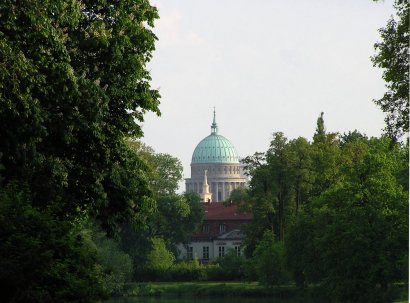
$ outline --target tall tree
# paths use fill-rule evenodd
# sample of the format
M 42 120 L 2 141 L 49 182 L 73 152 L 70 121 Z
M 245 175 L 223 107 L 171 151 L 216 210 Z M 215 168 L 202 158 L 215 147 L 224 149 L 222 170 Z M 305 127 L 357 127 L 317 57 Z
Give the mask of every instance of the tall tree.
M 51 209 L 61 218 L 73 217 L 86 211 L 92 211 L 104 224 L 106 228 L 115 228 L 115 223 L 133 215 L 143 204 L 142 197 L 147 195 L 142 163 L 130 153 L 123 139 L 128 136 L 141 137 L 142 132 L 138 122 L 143 121 L 143 114 L 147 111 L 159 112 L 158 92 L 149 87 L 150 76 L 145 66 L 154 48 L 155 36 L 150 29 L 158 13 L 146 0 L 113 2 L 109 1 L 8 1 L 1 1 L 0 48 L 0 120 L 7 126 L 0 130 L 2 162 L 5 168 L 2 173 L 6 183 L 15 180 L 28 184 L 36 207 Z
M 374 65 L 383 69 L 383 78 L 386 83 L 387 91 L 382 98 L 374 101 L 386 114 L 385 123 L 386 121 L 386 131 L 388 135 L 396 140 L 400 138 L 403 134 L 409 131 L 409 31 L 410 5 L 408 1 L 396 0 L 394 5 L 397 12 L 397 21 L 392 17 L 388 22 L 385 28 L 379 30 L 382 41 L 375 44 L 376 54 L 372 59 Z
M 311 199 L 319 195 L 337 181 L 340 176 L 339 172 L 340 152 L 339 146 L 340 144 L 337 133 L 327 133 L 326 131 L 322 112 L 320 116 L 317 120 L 317 128 L 313 138 L 313 142 L 311 147 L 312 175 L 312 180 Z
M 397 151 L 391 149 L 389 139 L 383 138 L 349 142 L 345 147 L 341 169 L 343 177 L 322 192 L 301 215 L 297 223 L 292 228 L 286 245 L 289 259 L 295 275 L 303 281 L 305 274 L 309 282 L 321 282 L 330 295 L 337 300 L 351 302 L 386 301 L 391 283 L 406 279 L 408 268 L 408 214 L 408 194 L 400 184 L 395 176 L 402 163 Z
M 127 147 L 126 138 L 143 136 L 140 125 L 147 110 L 159 113 L 159 92 L 150 88 L 150 75 L 146 65 L 152 55 L 156 38 L 152 31 L 154 19 L 158 17 L 156 8 L 151 6 L 147 0 L 123 1 L 96 0 L 84 1 L 45 0 L 41 1 L 24 0 L 20 1 L 6 0 L 0 2 L 0 120 L 3 126 L 0 130 L 0 150 L 2 166 L 1 203 L 6 203 L 8 196 L 17 199 L 15 191 L 8 195 L 10 186 L 21 188 L 26 198 L 20 204 L 21 222 L 18 214 L 0 220 L 2 225 L 18 226 L 14 233 L 1 233 L 0 258 L 4 263 L 13 264 L 20 260 L 37 265 L 36 275 L 21 275 L 22 271 L 10 271 L 8 275 L 2 275 L 0 283 L 9 287 L 11 301 L 58 302 L 95 299 L 100 294 L 91 288 L 90 294 L 83 290 L 88 285 L 102 286 L 94 269 L 93 251 L 83 250 L 82 237 L 74 228 L 80 217 L 95 216 L 107 232 L 113 235 L 121 221 L 134 220 L 143 226 L 152 206 L 144 163 Z
M 273 138 L 270 144 L 270 147 L 266 153 L 267 163 L 269 167 L 275 204 L 276 220 L 277 227 L 275 232 L 278 237 L 279 241 L 283 241 L 285 228 L 285 213 L 287 205 L 286 204 L 289 199 L 291 177 L 288 170 L 290 160 L 289 157 L 288 141 L 282 132 L 273 133 Z
M 317 124 L 316 131 L 314 135 L 314 141 L 318 141 L 323 140 L 324 136 L 325 136 L 326 132 L 324 121 L 323 115 L 324 117 L 324 112 L 321 112 L 320 116 L 317 120 Z

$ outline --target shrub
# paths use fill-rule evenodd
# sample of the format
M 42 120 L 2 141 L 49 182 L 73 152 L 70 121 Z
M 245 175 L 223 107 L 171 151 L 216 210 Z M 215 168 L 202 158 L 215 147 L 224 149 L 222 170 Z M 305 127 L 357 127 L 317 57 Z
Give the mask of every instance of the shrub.
M 243 280 L 245 277 L 245 269 L 244 271 L 245 263 L 245 258 L 241 256 L 237 256 L 236 252 L 231 248 L 224 257 L 220 257 L 215 260 L 214 263 L 219 265 L 215 271 L 218 275 L 216 278 L 214 275 L 213 279 L 220 280 Z
M 139 270 L 138 275 L 139 275 L 138 279 L 142 281 L 160 281 L 169 280 L 168 276 L 170 275 L 171 267 L 173 266 L 175 259 L 173 253 L 168 250 L 164 241 L 162 238 L 152 238 L 152 249 L 148 254 L 145 262 L 141 269 Z
M 258 279 L 262 284 L 270 286 L 273 285 L 278 285 L 282 283 L 287 282 L 289 275 L 285 267 L 285 255 L 283 243 L 276 241 L 273 232 L 269 231 L 266 231 L 262 239 L 257 246 L 252 257 L 255 270 Z
M 198 281 L 202 281 L 207 279 L 207 275 L 206 266 L 202 265 L 197 259 L 193 259 L 195 260 L 180 262 L 175 264 L 169 269 L 168 274 L 168 279 L 174 281 L 191 281 L 195 280 Z

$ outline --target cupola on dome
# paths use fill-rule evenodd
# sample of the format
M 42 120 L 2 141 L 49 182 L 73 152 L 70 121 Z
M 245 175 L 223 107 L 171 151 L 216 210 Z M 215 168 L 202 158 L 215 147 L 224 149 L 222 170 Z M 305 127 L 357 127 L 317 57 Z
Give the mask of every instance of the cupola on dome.
M 214 115 L 213 122 L 211 126 L 212 131 L 210 135 L 204 138 L 196 147 L 193 153 L 192 158 L 192 164 L 211 163 L 220 163 L 235 164 L 239 164 L 239 158 L 236 150 L 232 143 L 228 139 L 223 136 L 218 134 L 218 128 L 216 123 L 215 112 L 214 110 Z

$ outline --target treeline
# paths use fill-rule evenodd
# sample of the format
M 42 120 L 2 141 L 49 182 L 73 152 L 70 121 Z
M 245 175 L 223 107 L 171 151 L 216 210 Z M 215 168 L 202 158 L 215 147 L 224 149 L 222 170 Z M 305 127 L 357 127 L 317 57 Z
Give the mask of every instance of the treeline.
M 302 287 L 311 284 L 320 285 L 328 295 L 340 301 L 365 302 L 386 301 L 390 294 L 389 289 L 395 282 L 407 282 L 408 264 L 408 190 L 409 186 L 408 163 L 408 142 L 398 144 L 388 137 L 370 138 L 356 131 L 341 135 L 326 132 L 322 113 L 317 122 L 317 128 L 311 143 L 304 138 L 289 140 L 282 133 L 274 133 L 269 149 L 263 153 L 256 153 L 243 160 L 251 180 L 248 189 L 233 192 L 231 198 L 245 210 L 252 211 L 254 218 L 246 230 L 245 252 L 247 257 L 253 259 L 255 272 L 264 271 L 262 275 L 256 277 L 265 284 L 278 284 L 291 281 Z

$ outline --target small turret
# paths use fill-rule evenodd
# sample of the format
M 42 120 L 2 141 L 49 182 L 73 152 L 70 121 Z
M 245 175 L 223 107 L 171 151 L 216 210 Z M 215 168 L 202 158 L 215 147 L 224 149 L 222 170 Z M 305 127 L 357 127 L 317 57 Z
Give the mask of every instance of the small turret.
M 211 203 L 212 201 L 212 194 L 213 193 L 209 192 L 209 187 L 207 179 L 207 170 L 204 170 L 204 175 L 203 188 L 201 196 L 201 200 L 204 202 L 208 202 Z

